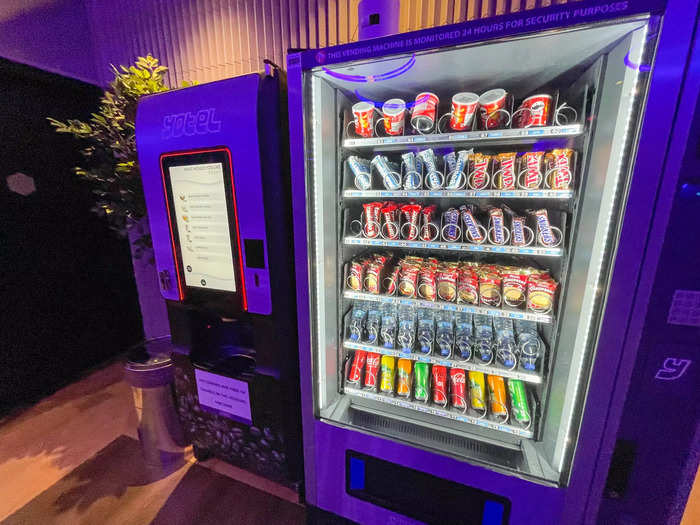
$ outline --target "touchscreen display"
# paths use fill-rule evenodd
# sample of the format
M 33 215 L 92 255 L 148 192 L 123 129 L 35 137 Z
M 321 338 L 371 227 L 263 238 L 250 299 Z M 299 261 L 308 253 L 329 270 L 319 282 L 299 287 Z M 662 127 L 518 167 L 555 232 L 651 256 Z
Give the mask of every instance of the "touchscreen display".
M 233 257 L 229 227 L 224 179 L 224 171 L 222 163 L 211 163 L 176 166 L 169 166 L 169 173 L 173 200 L 185 280 L 186 286 L 236 292 L 236 285 Z

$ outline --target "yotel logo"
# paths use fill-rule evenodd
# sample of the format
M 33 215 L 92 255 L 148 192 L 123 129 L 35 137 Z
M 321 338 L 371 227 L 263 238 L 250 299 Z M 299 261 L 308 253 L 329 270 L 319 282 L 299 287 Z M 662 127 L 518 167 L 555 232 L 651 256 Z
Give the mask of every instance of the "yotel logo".
M 203 135 L 213 133 L 217 133 L 221 131 L 221 121 L 216 119 L 215 112 L 215 108 L 208 108 L 193 112 L 186 112 L 167 115 L 163 118 L 162 139 L 178 138 L 184 136 Z

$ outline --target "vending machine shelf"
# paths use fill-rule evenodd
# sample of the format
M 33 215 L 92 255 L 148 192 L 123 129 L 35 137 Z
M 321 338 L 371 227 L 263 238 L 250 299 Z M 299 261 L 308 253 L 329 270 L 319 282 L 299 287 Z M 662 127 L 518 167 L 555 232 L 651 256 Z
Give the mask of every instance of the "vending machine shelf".
M 503 317 L 515 319 L 527 320 L 542 323 L 551 324 L 554 320 L 552 313 L 538 313 L 519 310 L 492 308 L 468 304 L 444 302 L 440 301 L 431 301 L 400 296 L 394 296 L 380 295 L 350 290 L 345 290 L 343 295 L 347 299 L 372 301 L 376 302 L 411 305 L 411 306 L 441 310 L 446 310 L 479 314 L 495 317 Z
M 487 199 L 525 199 L 523 198 L 566 200 L 572 199 L 574 195 L 574 190 L 549 190 L 545 189 L 531 190 L 498 190 L 494 189 L 486 190 L 398 190 L 394 191 L 386 190 L 365 190 L 345 189 L 342 194 L 344 198 L 365 198 L 369 199 L 384 198 L 438 198 L 447 199 L 464 198 Z
M 520 246 L 477 244 L 455 242 L 433 241 L 418 241 L 373 239 L 351 236 L 344 237 L 344 244 L 349 245 L 374 246 L 396 248 L 427 250 L 438 250 L 456 252 L 469 252 L 510 254 L 534 256 L 562 257 L 564 252 L 562 247 L 547 248 L 538 246 Z
M 424 145 L 440 145 L 456 143 L 463 144 L 468 143 L 476 145 L 497 142 L 511 144 L 524 144 L 551 137 L 572 137 L 580 135 L 584 132 L 584 127 L 581 123 L 572 125 L 523 128 L 473 131 L 452 133 L 440 133 L 421 135 L 412 135 L 385 137 L 357 138 L 346 138 L 343 142 L 343 147 L 355 149 L 366 148 L 402 146 L 419 144 Z
M 448 358 L 432 355 L 427 355 L 415 352 L 405 352 L 400 350 L 349 341 L 344 341 L 343 345 L 346 349 L 357 350 L 393 356 L 400 358 L 409 358 L 416 361 L 423 362 L 445 366 L 451 368 L 459 368 L 470 371 L 476 371 L 491 375 L 497 375 L 506 378 L 518 379 L 533 384 L 541 384 L 543 379 L 541 374 L 537 372 L 529 372 L 518 369 L 509 369 L 499 363 L 495 363 L 487 365 L 474 362 L 461 361 L 454 358 Z
M 440 408 L 427 404 L 389 395 L 380 394 L 372 391 L 355 388 L 345 385 L 344 392 L 349 395 L 380 402 L 395 406 L 467 423 L 518 436 L 524 438 L 531 438 L 535 435 L 532 430 L 512 425 L 506 424 L 488 418 L 481 418 L 457 411 L 444 408 Z

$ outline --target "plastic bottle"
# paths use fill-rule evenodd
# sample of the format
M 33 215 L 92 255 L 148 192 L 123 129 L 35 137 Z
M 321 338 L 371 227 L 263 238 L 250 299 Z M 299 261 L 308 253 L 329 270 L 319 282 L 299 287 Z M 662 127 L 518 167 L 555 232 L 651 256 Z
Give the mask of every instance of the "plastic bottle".
M 474 314 L 473 318 L 475 331 L 475 341 L 474 350 L 478 358 L 485 363 L 491 363 L 493 360 L 493 331 L 491 317 L 480 314 Z
M 436 324 L 436 333 L 435 340 L 441 356 L 444 357 L 451 357 L 455 340 L 454 323 L 454 314 L 449 311 L 438 311 L 435 316 Z
M 457 312 L 455 315 L 455 348 L 462 360 L 470 360 L 473 354 L 474 336 L 472 314 L 465 312 Z
M 526 370 L 536 370 L 538 360 L 541 356 L 544 345 L 538 334 L 536 322 L 521 320 L 515 320 L 515 328 L 520 356 L 520 366 Z
M 381 315 L 378 303 L 371 303 L 368 310 L 366 325 L 365 332 L 366 330 L 366 340 L 368 344 L 374 345 L 378 344 L 379 331 L 381 319 Z
M 508 368 L 514 368 L 517 364 L 517 348 L 512 320 L 508 318 L 494 318 L 493 323 L 495 339 L 496 355 L 499 362 Z
M 397 307 L 393 304 L 383 304 L 381 307 L 381 325 L 380 336 L 382 344 L 385 348 L 394 348 L 396 343 L 397 325 Z
M 412 306 L 404 305 L 400 305 L 398 311 L 398 325 L 397 342 L 400 349 L 405 352 L 411 352 L 414 345 L 416 334 L 416 311 Z
M 420 308 L 418 314 L 418 330 L 417 337 L 420 351 L 425 354 L 431 354 L 433 345 L 435 340 L 435 315 L 432 309 Z
M 364 301 L 355 301 L 351 313 L 349 324 L 350 340 L 359 342 L 362 338 L 363 333 L 367 316 L 367 303 Z

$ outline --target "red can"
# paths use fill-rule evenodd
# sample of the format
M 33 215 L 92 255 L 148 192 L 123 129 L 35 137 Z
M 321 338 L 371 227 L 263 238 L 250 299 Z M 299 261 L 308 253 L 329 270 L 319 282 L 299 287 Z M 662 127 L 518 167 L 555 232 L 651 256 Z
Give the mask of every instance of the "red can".
M 437 112 L 437 106 L 439 102 L 439 98 L 434 93 L 428 92 L 423 92 L 416 95 L 415 104 L 412 112 L 411 121 L 411 125 L 418 131 L 422 133 L 430 131 L 433 127 L 435 123 Z
M 384 130 L 389 135 L 396 136 L 404 134 L 404 124 L 406 107 L 405 102 L 401 99 L 395 98 L 385 102 L 382 107 Z
M 462 92 L 454 95 L 452 99 L 452 104 L 450 124 L 451 129 L 457 131 L 462 131 L 471 128 L 478 104 L 479 98 L 475 93 L 467 92 Z
M 464 370 L 456 368 L 450 368 L 450 395 L 451 405 L 455 408 L 463 410 L 466 409 L 466 375 Z
M 434 403 L 440 406 L 447 406 L 447 370 L 445 366 L 439 365 L 433 365 L 431 373 L 432 375 L 432 395 Z
M 364 381 L 364 386 L 368 388 L 376 388 L 377 384 L 378 373 L 380 362 L 380 354 L 372 353 L 368 353 L 366 357 L 366 365 Z
M 374 128 L 373 119 L 375 109 L 373 104 L 364 101 L 356 103 L 352 107 L 355 129 L 355 133 L 361 137 L 367 138 L 372 137 Z
M 545 126 L 548 124 L 550 111 L 552 106 L 552 96 L 548 94 L 539 94 L 528 97 L 524 100 L 516 112 L 518 116 L 515 125 L 520 128 L 539 126 Z
M 507 126 L 510 122 L 510 116 L 506 108 L 508 93 L 502 89 L 492 89 L 482 94 L 478 100 L 480 108 L 479 115 L 479 121 L 481 128 L 485 130 L 496 129 Z
M 348 382 L 353 383 L 359 383 L 362 377 L 362 373 L 365 363 L 367 353 L 362 350 L 356 350 L 354 356 L 348 378 Z

